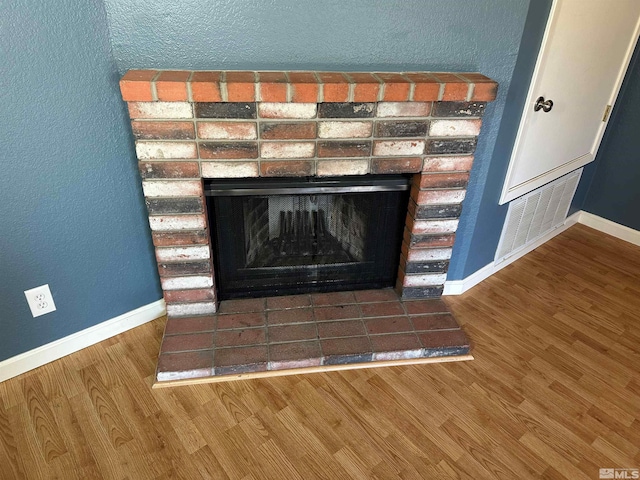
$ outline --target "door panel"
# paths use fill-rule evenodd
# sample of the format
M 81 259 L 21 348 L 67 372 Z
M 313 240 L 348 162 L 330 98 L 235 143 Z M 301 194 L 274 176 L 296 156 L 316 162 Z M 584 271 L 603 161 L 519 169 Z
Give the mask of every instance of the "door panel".
M 552 9 L 510 163 L 500 203 L 505 203 L 565 174 L 593 160 L 606 125 L 602 118 L 608 105 L 613 105 L 637 39 L 640 26 L 640 0 L 556 0 Z M 554 102 L 550 112 L 534 111 L 535 100 L 541 96 Z

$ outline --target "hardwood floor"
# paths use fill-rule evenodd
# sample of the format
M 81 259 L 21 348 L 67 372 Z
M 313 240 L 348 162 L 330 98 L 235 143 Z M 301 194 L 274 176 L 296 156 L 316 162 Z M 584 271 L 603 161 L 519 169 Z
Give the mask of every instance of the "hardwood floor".
M 391 479 L 503 478 L 598 479 L 598 468 L 640 467 L 640 248 L 577 225 L 461 296 L 445 298 L 472 340 L 475 361 L 347 371 L 152 390 L 151 386 L 164 320 L 155 321 L 16 378 L 0 384 L 0 478 L 121 479 L 179 478 L 252 479 L 370 478 Z

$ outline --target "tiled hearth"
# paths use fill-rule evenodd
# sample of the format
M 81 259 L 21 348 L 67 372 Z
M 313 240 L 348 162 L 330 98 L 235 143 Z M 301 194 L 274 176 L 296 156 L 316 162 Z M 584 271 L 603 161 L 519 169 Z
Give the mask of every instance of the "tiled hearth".
M 497 84 L 479 73 L 457 73 L 218 72 L 136 70 L 127 73 L 121 80 L 122 96 L 128 104 L 161 281 L 169 319 L 159 374 L 173 372 L 169 359 L 190 358 L 199 366 L 202 359 L 217 357 L 210 366 L 186 369 L 203 373 L 227 356 L 209 354 L 232 347 L 219 341 L 234 336 L 219 329 L 219 319 L 230 319 L 224 301 L 219 308 L 202 179 L 210 178 L 301 177 L 383 174 L 412 174 L 411 198 L 408 205 L 396 289 L 403 300 L 438 298 L 442 292 L 486 102 L 494 100 Z M 358 301 L 339 307 L 359 314 L 349 320 L 359 322 L 366 332 L 342 343 L 362 342 L 353 338 L 366 338 L 369 346 L 352 355 L 369 354 L 369 361 L 386 356 L 383 350 L 376 350 L 377 335 L 366 329 L 369 324 L 364 310 L 395 307 L 399 315 L 378 315 L 381 324 L 401 317 L 404 328 L 411 324 L 406 303 L 396 299 L 372 307 Z M 273 307 L 259 299 L 248 304 L 264 303 L 262 317 L 264 342 L 253 344 L 254 351 L 285 351 L 270 340 L 269 331 L 302 330 L 291 326 L 279 329 L 268 318 L 277 316 Z M 206 334 L 180 338 L 170 332 L 178 325 L 207 325 Z M 319 323 L 315 325 L 320 351 L 313 361 L 332 362 L 333 354 L 324 352 Z M 429 345 L 406 344 L 405 355 L 429 355 Z M 268 353 L 258 364 L 270 368 L 286 363 L 286 359 L 275 362 Z M 294 311 L 311 313 L 315 320 L 319 308 L 310 296 L 311 305 Z M 215 374 L 233 370 L 233 365 L 219 364 Z M 416 338 L 426 337 L 412 326 Z M 180 354 L 174 349 L 192 345 Z M 225 330 L 244 338 L 240 331 Z M 305 318 L 295 324 L 306 325 Z
M 158 364 L 157 382 L 217 377 L 222 378 L 236 377 L 240 374 L 255 376 L 289 370 L 311 369 L 321 367 L 326 370 L 356 365 L 365 366 L 371 362 L 406 361 L 418 362 L 435 358 L 444 359 L 457 359 L 469 353 L 469 341 L 441 299 L 402 301 L 392 289 L 328 293 L 227 301 L 221 302 L 219 313 L 211 316 L 175 317 L 168 319 Z

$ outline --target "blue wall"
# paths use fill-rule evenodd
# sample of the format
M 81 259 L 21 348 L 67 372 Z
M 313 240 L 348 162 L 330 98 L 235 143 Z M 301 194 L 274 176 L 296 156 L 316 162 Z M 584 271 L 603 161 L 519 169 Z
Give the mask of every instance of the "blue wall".
M 598 153 L 594 162 L 586 168 L 574 201 L 574 209 L 582 209 L 586 211 L 640 231 L 640 58 L 640 42 L 636 48 Z
M 161 298 L 132 146 L 133 142 L 118 91 L 118 75 L 111 56 L 105 11 L 101 1 L 57 0 L 53 2 L 15 0 L 4 4 L 0 18 L 1 65 L 0 74 L 0 108 L 3 120 L 0 130 L 0 164 L 2 175 L 0 199 L 0 361 L 103 321 Z M 27 306 L 23 291 L 49 282 L 58 311 L 33 319 Z

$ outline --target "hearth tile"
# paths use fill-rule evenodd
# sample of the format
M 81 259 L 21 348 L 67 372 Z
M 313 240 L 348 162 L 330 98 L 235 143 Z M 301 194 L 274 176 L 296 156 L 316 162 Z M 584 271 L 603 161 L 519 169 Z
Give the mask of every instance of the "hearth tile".
M 353 292 L 349 291 L 347 292 L 315 293 L 311 295 L 311 298 L 314 306 L 332 306 L 356 303 L 355 297 Z
M 391 316 L 404 315 L 405 313 L 401 303 L 397 301 L 396 302 L 370 303 L 360 304 L 360 308 L 362 312 L 363 317 L 372 317 Z
M 227 313 L 236 313 L 259 312 L 264 311 L 265 305 L 265 298 L 255 298 L 253 299 L 225 300 L 220 303 L 220 307 L 218 313 L 222 314 Z
M 216 375 L 223 375 L 252 372 L 266 371 L 268 360 L 268 352 L 266 344 L 256 346 L 246 346 L 227 348 L 215 349 L 214 354 L 214 369 Z
M 317 339 L 318 335 L 315 323 L 305 323 L 301 324 L 297 324 L 277 326 L 268 326 L 268 333 L 269 343 L 275 343 Z
M 164 337 L 162 342 L 161 351 L 162 353 L 211 349 L 213 347 L 214 339 L 214 333 L 199 333 L 197 334 L 185 334 L 169 336 Z
M 449 314 L 433 314 L 429 315 L 413 316 L 410 317 L 416 331 L 433 330 L 441 330 L 458 329 L 459 325 L 453 316 Z
M 374 302 L 397 301 L 399 298 L 397 294 L 393 289 L 387 288 L 388 289 L 370 290 L 365 290 L 357 291 L 353 292 L 357 302 L 361 303 Z
M 277 370 L 318 366 L 322 365 L 322 355 L 319 342 L 315 341 L 289 343 L 269 345 L 269 359 L 268 370 Z
M 345 320 L 325 322 L 321 322 L 317 324 L 318 334 L 321 339 L 343 337 L 362 336 L 367 335 L 362 320 L 358 319 L 359 320 Z
M 267 312 L 267 321 L 268 325 L 299 323 L 312 322 L 314 317 L 312 308 L 301 308 L 286 310 L 276 310 Z
M 398 316 L 394 317 L 372 318 L 363 320 L 368 333 L 371 335 L 387 333 L 395 333 L 412 331 L 413 328 L 409 320 L 406 316 Z
M 256 312 L 252 312 L 248 313 L 228 314 L 217 315 L 217 330 L 220 330 L 236 328 L 242 328 L 262 326 L 266 326 L 266 316 L 264 313 Z
M 254 345 L 266 343 L 266 330 L 263 326 L 256 328 L 243 328 L 219 331 L 217 330 L 215 342 L 216 348 L 229 347 L 233 347 L 243 345 Z
M 374 352 L 373 357 L 374 360 L 393 360 L 419 358 L 423 356 L 423 350 L 420 341 L 415 333 L 407 333 L 405 334 L 395 334 L 373 335 L 370 339 Z
M 213 375 L 213 356 L 211 350 L 203 350 L 203 351 L 176 353 L 164 353 L 159 356 L 157 368 L 157 381 L 165 381 L 178 380 L 195 378 L 208 377 Z
M 347 319 L 360 317 L 360 313 L 356 305 L 337 305 L 339 306 L 316 307 L 315 310 L 315 319 L 320 322 L 322 321 Z
M 322 340 L 320 342 L 324 357 L 323 364 L 330 365 L 356 363 L 362 363 L 371 361 L 372 357 L 372 352 L 370 343 L 368 337 L 363 336 L 361 337 L 356 337 L 338 338 Z
M 198 316 L 196 317 L 182 317 L 168 318 L 165 328 L 165 335 L 186 334 L 200 332 L 213 331 L 215 328 L 216 316 Z
M 460 328 L 455 330 L 438 330 L 426 332 L 418 332 L 417 335 L 425 349 L 459 348 L 469 348 L 469 341 L 465 333 Z
M 428 300 L 413 300 L 404 302 L 404 306 L 406 310 L 409 315 L 417 314 L 432 313 L 449 313 L 449 309 L 443 301 L 439 299 L 432 299 Z
M 290 309 L 292 308 L 307 307 L 311 306 L 311 299 L 309 295 L 305 294 L 306 295 L 297 295 L 274 297 L 270 297 L 266 299 L 266 308 L 269 310 Z

